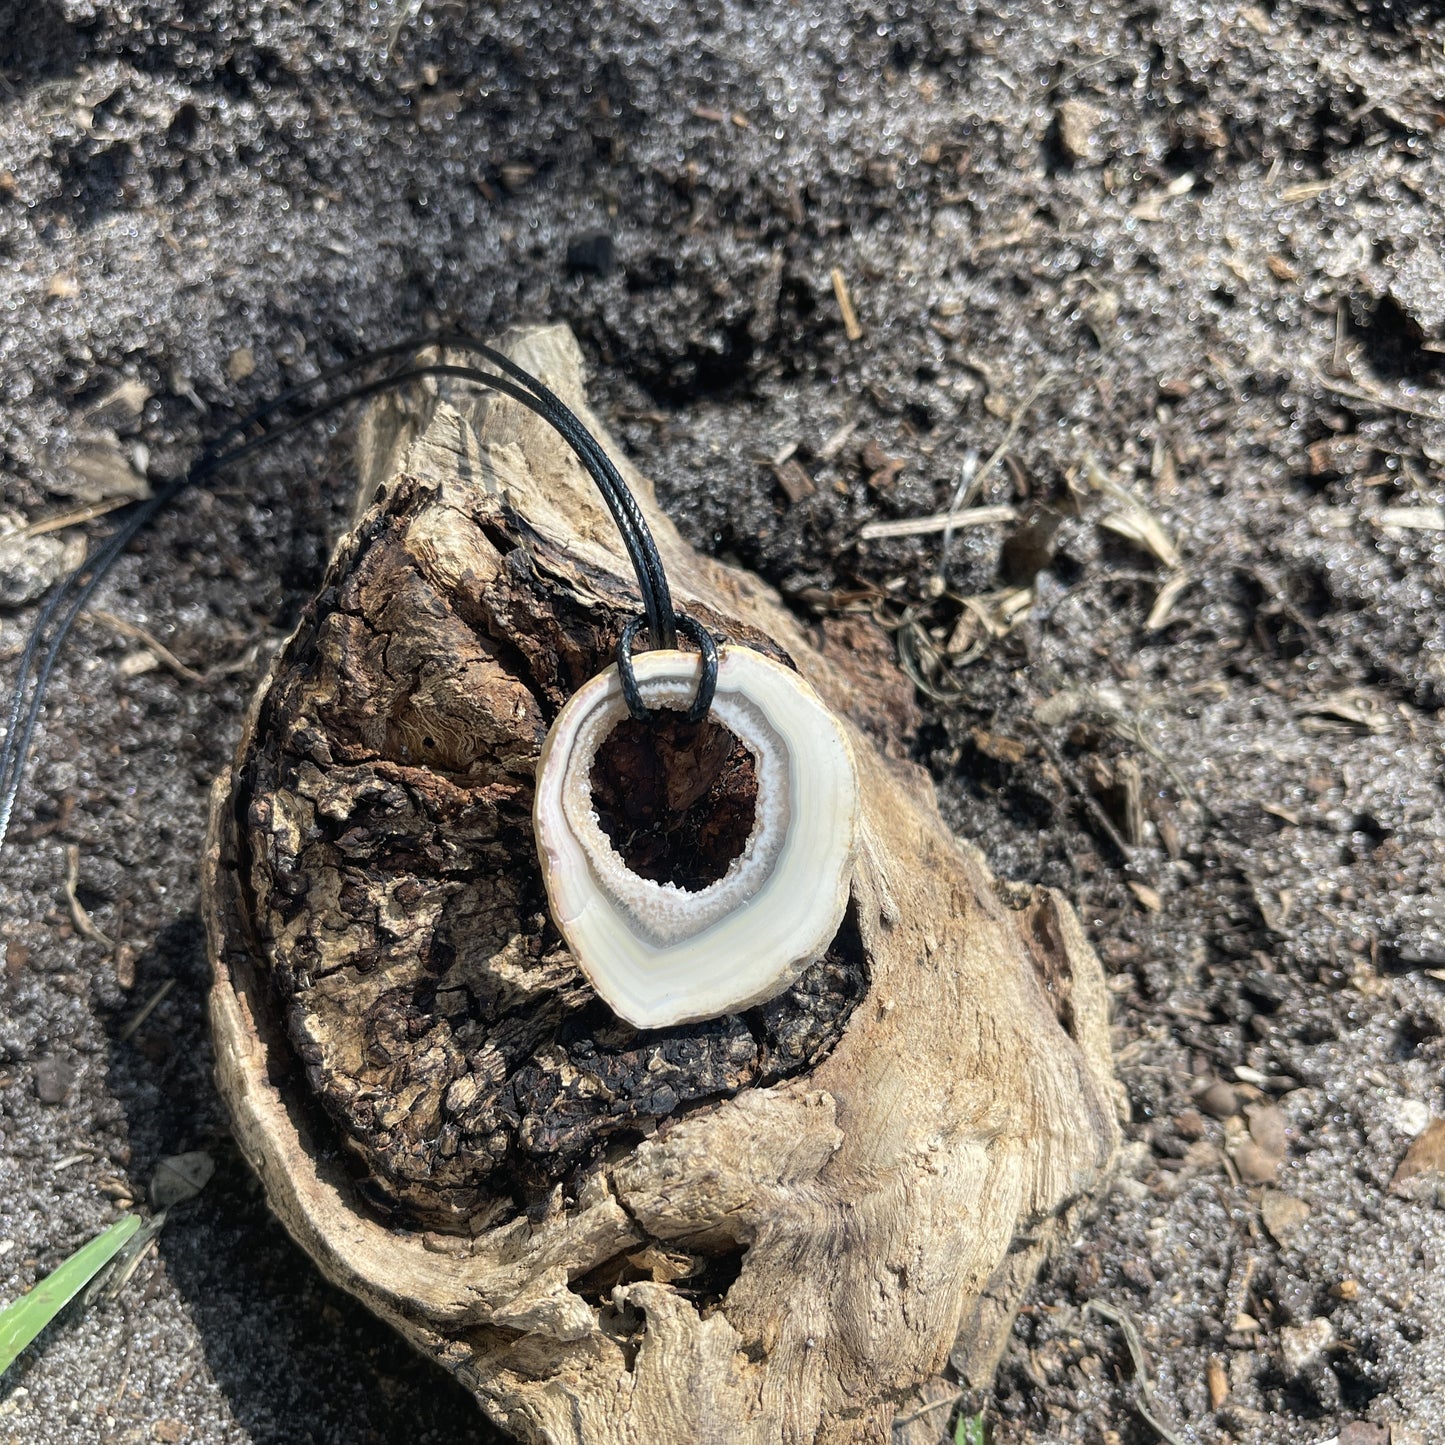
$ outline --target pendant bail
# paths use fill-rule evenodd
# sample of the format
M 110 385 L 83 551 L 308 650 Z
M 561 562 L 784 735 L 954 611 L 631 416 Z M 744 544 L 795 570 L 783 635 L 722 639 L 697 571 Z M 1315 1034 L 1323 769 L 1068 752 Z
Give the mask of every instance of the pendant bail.
M 702 667 L 696 695 L 684 718 L 689 724 L 696 724 L 706 718 L 712 706 L 718 680 L 718 655 L 716 642 L 712 634 L 695 619 L 678 611 L 674 616 L 676 630 L 690 638 L 698 647 L 702 657 Z M 624 627 L 617 646 L 616 660 L 622 691 L 630 715 L 639 722 L 650 722 L 656 715 L 644 702 L 636 679 L 632 658 L 632 647 L 639 634 L 648 624 L 648 617 L 642 615 L 635 618 Z

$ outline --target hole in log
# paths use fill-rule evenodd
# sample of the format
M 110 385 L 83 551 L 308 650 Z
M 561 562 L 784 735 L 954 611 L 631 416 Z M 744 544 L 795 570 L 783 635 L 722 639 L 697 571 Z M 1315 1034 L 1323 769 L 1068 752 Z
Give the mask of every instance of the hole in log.
M 569 1284 L 572 1292 L 603 1309 L 604 1318 L 610 1317 L 615 1325 L 622 1321 L 612 1302 L 614 1288 L 639 1281 L 654 1281 L 669 1284 L 703 1313 L 721 1305 L 744 1268 L 748 1247 L 740 1243 L 721 1247 L 716 1250 L 693 1251 L 674 1242 L 655 1241 L 612 1257 Z M 634 1318 L 635 1327 L 642 1323 Z
M 643 877 L 697 891 L 719 881 L 743 850 L 754 823 L 757 782 L 753 756 L 729 729 L 711 720 L 689 725 L 681 712 L 666 711 L 655 720 L 640 723 L 629 717 L 620 722 L 598 751 L 591 774 L 593 801 L 601 828 L 630 870 Z

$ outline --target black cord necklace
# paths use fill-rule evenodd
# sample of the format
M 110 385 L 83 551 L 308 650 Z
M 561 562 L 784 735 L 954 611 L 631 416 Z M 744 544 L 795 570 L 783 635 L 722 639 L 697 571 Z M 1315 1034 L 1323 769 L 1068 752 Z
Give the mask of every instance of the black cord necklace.
M 718 660 L 715 638 L 695 620 L 675 610 L 665 571 L 647 522 L 626 483 L 595 437 L 549 388 L 495 348 L 461 333 L 436 331 L 369 350 L 279 394 L 225 429 L 183 476 L 132 507 L 117 528 L 43 603 L 22 652 L 0 752 L 0 850 L 23 786 L 25 767 L 53 670 L 65 642 L 79 616 L 131 542 L 181 493 L 208 481 L 219 472 L 348 405 L 432 376 L 453 378 L 493 390 L 520 403 L 547 422 L 566 441 L 597 486 L 617 526 L 637 580 L 644 614 L 625 628 L 617 648 L 617 665 L 629 712 L 641 722 L 651 717 L 637 684 L 631 651 L 644 626 L 654 649 L 676 649 L 679 632 L 688 637 L 702 654 L 702 672 L 686 719 L 695 723 L 708 715 L 716 688 Z M 492 364 L 500 374 L 456 362 L 410 363 L 377 378 L 347 385 L 338 395 L 310 404 L 302 414 L 271 423 L 275 414 L 328 386 L 398 356 L 411 356 L 428 349 L 469 352 Z M 225 444 L 268 422 L 261 434 Z
M 211 443 L 184 476 L 135 506 L 114 531 L 44 602 L 23 651 L 0 754 L 0 848 L 22 787 L 25 765 L 56 660 L 76 620 L 129 544 L 170 500 L 241 460 L 348 404 L 427 378 L 449 378 L 501 393 L 537 414 L 568 444 L 598 489 L 613 518 L 637 581 L 643 611 L 620 632 L 615 662 L 574 692 L 553 723 L 539 755 L 533 813 L 537 856 L 553 919 L 596 992 L 615 1012 L 641 1028 L 719 1017 L 774 996 L 792 983 L 827 948 L 843 917 L 861 830 L 858 778 L 846 730 L 797 672 L 745 646 L 723 647 L 700 622 L 676 609 L 658 549 L 639 505 L 600 443 L 557 395 L 502 352 L 463 334 L 439 332 L 399 341 L 338 365 L 253 410 Z M 592 798 L 592 769 L 603 743 L 624 717 L 654 722 L 665 709 L 696 725 L 711 714 L 752 753 L 757 780 L 755 819 L 749 838 L 722 878 L 695 892 L 633 874 L 601 830 Z M 424 350 L 463 352 L 487 365 L 414 359 Z M 361 379 L 367 368 L 406 358 L 379 376 Z M 651 646 L 634 657 L 633 648 L 645 628 Z M 682 652 L 678 636 L 689 638 L 698 651 Z

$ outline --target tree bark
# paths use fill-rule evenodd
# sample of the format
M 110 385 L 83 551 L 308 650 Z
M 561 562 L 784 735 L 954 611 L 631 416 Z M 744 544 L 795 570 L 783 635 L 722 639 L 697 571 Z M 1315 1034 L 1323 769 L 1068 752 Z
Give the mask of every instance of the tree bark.
M 808 633 L 762 581 L 689 549 L 626 462 L 682 606 L 716 631 L 795 665 L 849 727 L 860 768 L 865 836 L 847 918 L 829 953 L 780 998 L 738 1017 L 644 1034 L 619 1023 L 593 999 L 544 912 L 529 824 L 533 769 L 547 725 L 569 693 L 607 662 L 621 626 L 637 609 L 634 585 L 609 515 L 563 441 L 515 403 L 446 384 L 374 406 L 360 429 L 357 522 L 258 694 L 232 771 L 216 782 L 205 870 L 218 1076 L 241 1142 L 284 1225 L 322 1270 L 463 1380 L 494 1419 L 523 1440 L 587 1445 L 881 1441 L 948 1364 L 971 1386 L 987 1385 L 1023 1294 L 1057 1234 L 1107 1180 L 1119 1142 L 1102 973 L 1068 903 L 1051 891 L 1002 884 L 941 822 L 926 774 L 901 758 L 912 695 L 856 622 Z M 687 801 L 746 816 L 748 771 L 716 735 L 673 738 L 658 757 L 620 752 L 608 807 L 627 805 L 654 773 L 652 863 L 685 836 L 693 863 L 739 830 L 664 826 L 683 756 Z M 512 333 L 505 350 L 560 394 L 617 457 L 585 403 L 578 348 L 564 327 Z

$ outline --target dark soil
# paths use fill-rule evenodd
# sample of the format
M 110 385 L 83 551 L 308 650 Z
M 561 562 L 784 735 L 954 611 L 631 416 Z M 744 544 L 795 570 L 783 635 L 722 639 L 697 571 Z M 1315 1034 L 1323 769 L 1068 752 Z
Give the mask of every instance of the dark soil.
M 238 409 L 337 358 L 436 318 L 485 334 L 511 322 L 565 318 L 594 360 L 598 406 L 693 541 L 752 566 L 823 626 L 850 607 L 875 613 L 930 691 L 916 743 L 953 821 L 1008 876 L 1060 885 L 1076 899 L 1113 980 L 1119 1067 L 1133 1110 L 1126 1173 L 1095 1224 L 1034 1292 L 987 1408 L 995 1441 L 1152 1441 L 1121 1327 L 1085 1307 L 1092 1299 L 1132 1316 L 1152 1363 L 1154 1415 L 1183 1441 L 1323 1442 L 1364 1421 L 1397 1444 L 1445 1437 L 1445 1212 L 1390 1188 L 1410 1138 L 1445 1111 L 1445 828 L 1440 781 L 1445 533 L 1435 528 L 1445 456 L 1445 23 L 1422 0 L 936 5 L 485 6 L 35 1 L 0 10 L 0 435 L 5 507 L 25 519 L 69 507 L 82 460 L 110 487 L 139 442 L 159 477 Z M 206 1146 L 221 1163 L 216 1182 L 173 1221 L 121 1300 L 53 1331 L 2 1386 L 0 1441 L 387 1442 L 485 1437 L 466 1398 L 325 1285 L 267 1216 L 210 1084 L 196 878 L 206 783 L 226 762 L 259 670 L 316 585 L 350 492 L 342 441 L 311 435 L 180 504 L 125 561 L 99 606 L 152 632 L 206 681 L 184 680 L 111 622 L 84 623 L 57 675 L 28 795 L 0 868 L 6 953 L 0 995 L 0 1298 L 11 1298 L 109 1220 L 165 1153 Z M 940 586 L 941 537 L 859 542 L 863 524 L 946 508 L 969 462 L 1007 444 L 979 500 L 1016 507 L 1018 521 L 958 531 Z M 1179 548 L 1180 567 L 1100 524 L 1112 508 L 1098 476 L 1129 490 Z M 80 847 L 78 900 L 116 947 L 81 936 L 64 892 L 66 844 Z M 4 614 L 0 651 L 14 662 L 30 613 Z M 846 336 L 833 268 L 858 309 L 861 339 Z M 1154 626 L 1166 581 L 1188 579 Z

